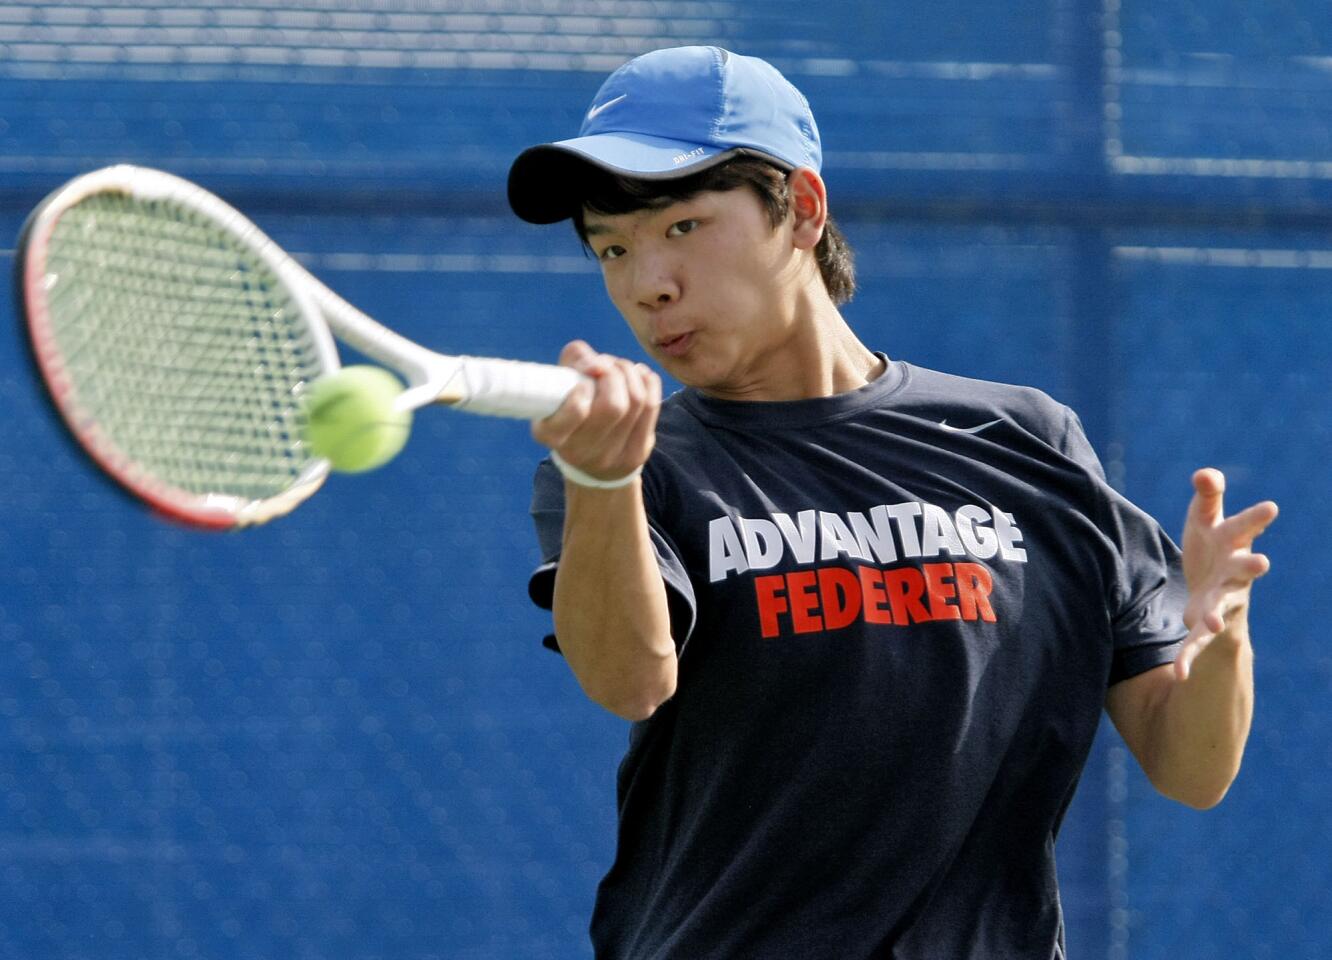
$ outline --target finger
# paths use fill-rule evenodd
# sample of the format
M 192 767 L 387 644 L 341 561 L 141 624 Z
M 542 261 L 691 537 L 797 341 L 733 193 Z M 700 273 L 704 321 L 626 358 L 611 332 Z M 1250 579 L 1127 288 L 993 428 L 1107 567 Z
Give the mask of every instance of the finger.
M 646 387 L 641 369 L 643 365 L 628 360 L 620 359 L 615 362 L 623 378 L 630 406 L 630 415 L 636 415 L 645 400 L 646 394 Z
M 1264 576 L 1271 570 L 1271 561 L 1265 554 L 1251 554 L 1248 559 L 1250 564 L 1255 572 L 1253 574 L 1254 579 Z
M 559 356 L 559 365 L 580 368 L 587 360 L 597 354 L 588 343 L 580 339 L 576 339 L 566 344 Z
M 650 429 L 645 438 L 643 423 L 645 417 L 655 426 L 655 407 L 660 398 L 654 399 L 648 376 L 650 372 L 645 365 L 625 360 L 616 360 L 616 379 L 623 382 L 625 405 L 623 412 L 608 428 L 603 438 L 601 460 L 605 468 L 625 472 L 642 465 L 651 449 L 653 434 Z
M 1177 678 L 1181 681 L 1188 681 L 1193 661 L 1201 649 L 1200 644 L 1204 644 L 1207 638 L 1203 634 L 1195 637 L 1192 633 L 1184 644 L 1175 662 L 1175 671 Z
M 596 388 L 593 382 L 581 379 L 570 392 L 557 410 L 545 418 L 531 422 L 531 431 L 533 438 L 538 442 L 552 449 L 563 446 L 586 420 L 591 409 Z
M 623 362 L 609 356 L 601 355 L 590 362 L 602 371 L 597 387 L 590 418 L 599 440 L 612 430 L 627 415 L 630 405 L 630 389 L 623 367 Z
M 1217 529 L 1218 534 L 1227 542 L 1234 546 L 1248 546 L 1275 520 L 1279 512 L 1277 504 L 1271 501 L 1265 501 L 1254 505 L 1224 520 Z
M 1241 614 L 1248 601 L 1252 578 L 1246 575 L 1245 579 L 1235 579 L 1216 584 L 1190 601 L 1184 618 L 1189 630 L 1177 661 L 1177 672 L 1181 680 L 1187 680 L 1192 664 L 1201 651 L 1230 626 L 1226 620 Z M 1246 555 L 1235 559 L 1238 566 L 1267 568 L 1267 557 Z
M 1190 626 L 1189 641 L 1195 641 L 1215 633 L 1219 633 L 1224 627 L 1224 615 L 1226 598 L 1232 591 L 1218 584 L 1196 598 L 1191 600 L 1185 614 L 1185 623 Z
M 561 442 L 570 430 L 583 421 L 596 388 L 581 378 L 555 413 L 533 423 L 533 435 L 538 441 L 551 445 L 549 441 L 554 438 Z M 560 365 L 579 369 L 586 365 L 587 359 L 596 354 L 584 340 L 576 339 L 566 344 L 560 352 L 558 360 Z
M 1254 581 L 1269 572 L 1270 562 L 1266 556 L 1243 551 L 1233 553 L 1220 559 L 1209 573 L 1205 581 L 1195 585 L 1192 589 L 1201 599 L 1195 603 L 1199 610 L 1223 594 L 1248 591 Z
M 1223 518 L 1223 498 L 1225 487 L 1225 478 L 1223 473 L 1215 468 L 1204 468 L 1195 472 L 1192 478 L 1195 494 L 1191 502 L 1189 510 L 1190 518 L 1208 527 L 1215 526 Z
M 1220 567 L 1217 574 L 1222 588 L 1228 590 L 1248 588 L 1254 580 L 1266 574 L 1270 569 L 1270 560 L 1264 555 L 1244 552 L 1230 555 Z
M 1189 679 L 1192 666 L 1197 657 L 1213 640 L 1223 627 L 1219 615 L 1214 611 L 1210 611 L 1206 616 L 1202 617 L 1194 625 L 1185 639 L 1175 663 L 1176 675 L 1181 682 Z
M 1190 676 L 1193 662 L 1201 651 L 1201 646 L 1194 644 L 1184 646 L 1175 664 L 1176 677 L 1181 681 L 1187 681 Z
M 616 362 L 616 358 L 611 355 L 597 352 L 584 341 L 578 340 L 569 342 L 561 354 L 561 363 L 572 367 L 589 378 L 595 380 L 603 376 Z
M 1175 661 L 1175 671 L 1180 680 L 1187 680 L 1195 659 L 1226 625 L 1220 609 L 1221 593 L 1220 589 L 1213 589 L 1191 601 L 1184 615 L 1184 623 L 1188 625 L 1188 633 Z
M 636 374 L 640 378 L 644 393 L 641 406 L 636 419 L 627 435 L 624 449 L 628 457 L 640 463 L 646 460 L 654 444 L 656 426 L 658 419 L 662 394 L 661 378 L 644 364 L 637 364 Z
M 659 410 L 663 395 L 663 386 L 661 378 L 658 374 L 645 364 L 639 363 L 637 367 L 644 380 L 647 393 L 647 401 L 654 418 Z
M 622 373 L 614 358 L 599 356 L 588 362 L 596 363 L 602 374 L 591 383 L 593 393 L 585 415 L 575 428 L 564 436 L 556 448 L 564 460 L 573 466 L 597 476 L 614 466 L 623 443 L 615 435 L 628 410 L 627 392 Z

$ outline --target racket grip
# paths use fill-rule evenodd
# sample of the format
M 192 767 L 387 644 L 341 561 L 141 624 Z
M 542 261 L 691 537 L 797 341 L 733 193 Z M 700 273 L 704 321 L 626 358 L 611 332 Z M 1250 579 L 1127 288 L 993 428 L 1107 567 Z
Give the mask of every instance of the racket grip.
M 472 413 L 532 420 L 541 419 L 556 411 L 584 375 L 568 367 L 531 362 L 486 358 L 464 357 L 451 387 L 463 395 L 458 398 L 447 400 L 454 408 Z

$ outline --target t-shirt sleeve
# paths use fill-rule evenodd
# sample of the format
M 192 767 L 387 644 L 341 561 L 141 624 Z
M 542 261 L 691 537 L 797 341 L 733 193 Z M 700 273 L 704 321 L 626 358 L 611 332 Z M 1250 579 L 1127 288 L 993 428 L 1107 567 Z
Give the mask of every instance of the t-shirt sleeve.
M 1109 486 L 1102 467 L 1076 415 L 1069 409 L 1062 444 L 1064 453 L 1084 466 L 1093 478 L 1093 492 L 1101 515 L 1099 525 L 1111 542 L 1115 555 L 1115 571 L 1109 600 L 1114 649 L 1109 684 L 1114 684 L 1176 659 L 1187 632 L 1182 619 L 1187 597 L 1180 549 L 1154 519 Z
M 529 579 L 528 590 L 531 600 L 541 609 L 552 610 L 555 579 L 562 547 L 564 518 L 564 479 L 548 457 L 540 462 L 535 475 L 531 511 L 542 560 Z M 674 543 L 652 516 L 649 480 L 645 475 L 645 500 L 648 505 L 648 522 L 650 538 L 667 592 L 672 634 L 678 651 L 682 649 L 692 631 L 696 617 L 696 602 L 693 588 Z M 559 651 L 558 641 L 554 633 L 544 637 L 543 642 L 548 649 Z

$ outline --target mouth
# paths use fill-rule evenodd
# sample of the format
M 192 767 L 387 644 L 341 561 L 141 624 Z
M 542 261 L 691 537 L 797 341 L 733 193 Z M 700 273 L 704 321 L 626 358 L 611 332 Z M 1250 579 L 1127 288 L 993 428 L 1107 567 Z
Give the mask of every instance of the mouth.
M 694 333 L 690 331 L 672 337 L 662 338 L 656 342 L 657 349 L 666 356 L 678 357 L 686 353 L 692 344 Z

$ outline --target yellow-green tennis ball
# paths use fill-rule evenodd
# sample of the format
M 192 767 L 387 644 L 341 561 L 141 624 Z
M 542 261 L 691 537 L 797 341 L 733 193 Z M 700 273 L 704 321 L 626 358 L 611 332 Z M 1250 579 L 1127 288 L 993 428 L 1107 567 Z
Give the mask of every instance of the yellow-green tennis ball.
M 409 436 L 412 417 L 411 412 L 394 410 L 394 401 L 403 390 L 403 384 L 392 374 L 378 366 L 360 365 L 347 367 L 313 382 L 305 397 L 306 424 L 304 438 L 314 455 L 327 459 L 334 470 L 352 473 L 367 471 L 385 464 L 401 450 Z

